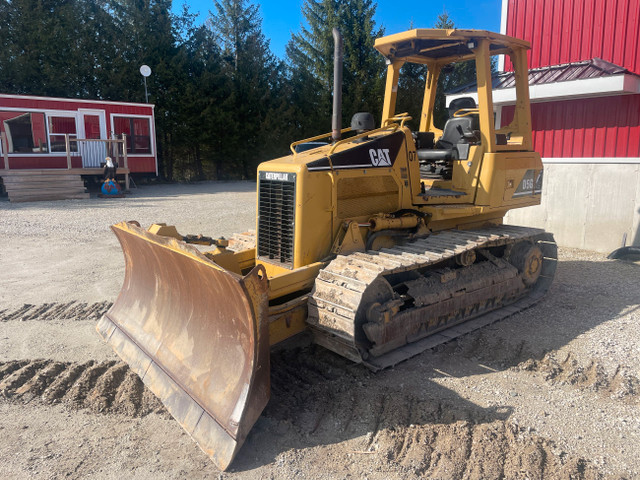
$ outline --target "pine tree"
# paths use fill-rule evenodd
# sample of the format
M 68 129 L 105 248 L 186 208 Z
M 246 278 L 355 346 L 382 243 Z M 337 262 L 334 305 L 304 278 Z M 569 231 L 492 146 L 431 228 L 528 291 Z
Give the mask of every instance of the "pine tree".
M 254 178 L 257 165 L 266 155 L 265 146 L 269 145 L 269 127 L 265 122 L 274 104 L 272 89 L 278 81 L 278 63 L 269 48 L 269 43 L 261 31 L 262 20 L 257 6 L 244 0 L 219 0 L 214 3 L 216 11 L 211 13 L 207 24 L 210 31 L 215 33 L 218 43 L 222 49 L 224 74 L 230 79 L 232 87 L 228 102 L 227 123 L 224 130 L 226 139 L 223 149 L 227 158 L 238 160 L 239 168 L 238 174 L 245 178 Z
M 343 86 L 343 124 L 348 125 L 348 119 L 358 111 L 369 111 L 378 117 L 381 111 L 384 80 L 384 60 L 373 47 L 375 39 L 383 34 L 383 29 L 377 27 L 373 18 L 377 5 L 371 0 L 305 0 L 301 9 L 306 22 L 301 27 L 299 33 L 293 34 L 286 50 L 289 61 L 292 86 L 295 97 L 299 104 L 300 128 L 306 134 L 316 134 L 330 130 L 333 82 L 333 56 L 334 48 L 332 28 L 338 28 L 343 36 L 344 47 Z
M 441 129 L 449 116 L 446 107 L 446 92 L 455 88 L 466 84 L 475 81 L 476 77 L 476 69 L 474 60 L 458 63 L 451 68 L 443 68 L 439 76 L 434 109 L 434 125 Z M 433 28 L 450 29 L 455 29 L 455 24 L 445 9 L 439 16 Z

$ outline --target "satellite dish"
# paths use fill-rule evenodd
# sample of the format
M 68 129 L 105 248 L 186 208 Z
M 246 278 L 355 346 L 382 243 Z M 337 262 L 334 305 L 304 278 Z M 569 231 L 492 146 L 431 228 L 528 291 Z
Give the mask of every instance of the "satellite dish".
M 140 72 L 143 77 L 147 77 L 150 76 L 151 72 L 151 68 L 150 67 L 146 65 L 142 65 L 140 68 Z

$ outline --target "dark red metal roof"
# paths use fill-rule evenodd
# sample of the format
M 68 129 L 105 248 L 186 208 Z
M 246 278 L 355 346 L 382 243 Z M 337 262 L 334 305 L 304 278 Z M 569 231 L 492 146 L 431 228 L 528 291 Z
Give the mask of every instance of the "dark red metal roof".
M 536 68 L 529 70 L 529 85 L 536 85 L 576 80 L 607 77 L 622 74 L 630 74 L 635 76 L 639 76 L 622 67 L 598 58 L 582 61 Z M 499 72 L 492 75 L 492 85 L 493 89 L 515 88 L 515 79 L 514 72 L 508 71 L 506 72 Z M 477 91 L 476 82 L 473 82 L 448 91 L 447 94 L 454 94 L 472 92 Z

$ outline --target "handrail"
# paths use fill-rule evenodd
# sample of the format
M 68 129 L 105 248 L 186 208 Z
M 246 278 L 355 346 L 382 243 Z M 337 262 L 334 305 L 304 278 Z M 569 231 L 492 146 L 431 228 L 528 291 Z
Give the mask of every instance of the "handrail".
M 118 143 L 122 143 L 123 139 L 92 139 L 74 138 L 70 138 L 70 141 L 75 142 L 83 141 L 84 142 L 95 142 Z
M 369 130 L 357 135 L 343 139 L 333 144 L 330 149 L 328 155 L 332 155 L 337 147 L 345 143 L 351 142 L 360 138 L 364 138 L 376 133 L 389 129 L 390 125 L 386 125 L 375 130 Z M 392 132 L 396 132 L 401 125 L 396 124 L 392 124 Z
M 479 114 L 479 109 L 477 108 L 464 108 L 457 110 L 453 115 L 454 118 L 459 118 L 471 115 L 478 114 Z
M 316 136 L 301 140 L 291 143 L 290 149 L 295 156 L 296 153 L 295 148 L 297 145 L 322 139 L 332 137 L 333 132 L 329 132 L 329 133 Z M 350 127 L 340 130 L 341 134 L 352 130 Z
M 3 132 L 0 133 L 0 138 L 2 150 L 4 161 L 4 168 L 5 170 L 9 170 L 9 165 L 8 148 L 6 134 Z
M 104 145 L 106 154 L 114 158 L 118 165 L 128 168 L 127 143 L 127 138 L 126 134 L 122 134 L 122 138 L 100 139 L 69 138 L 69 144 L 74 141 L 78 146 L 87 143 L 96 143 Z M 79 155 L 84 158 L 84 153 L 80 153 L 81 151 L 80 147 L 77 147 L 75 152 L 71 152 L 70 145 L 67 149 L 67 155 L 68 157 L 73 153 L 77 156 Z M 119 145 L 122 145 L 122 151 L 120 150 Z M 84 165 L 84 159 L 83 161 L 83 167 Z
M 385 126 L 389 125 L 394 122 L 400 121 L 401 122 L 399 128 L 403 128 L 406 121 L 411 120 L 412 120 L 412 117 L 407 113 L 409 112 L 404 112 L 395 115 L 385 120 L 384 124 Z

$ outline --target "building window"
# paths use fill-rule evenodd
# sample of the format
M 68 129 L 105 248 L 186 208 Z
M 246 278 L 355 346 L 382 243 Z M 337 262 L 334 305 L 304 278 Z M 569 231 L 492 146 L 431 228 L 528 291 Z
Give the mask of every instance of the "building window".
M 101 139 L 100 120 L 100 115 L 91 115 L 85 114 L 84 116 L 85 139 Z
M 48 150 L 45 126 L 44 113 L 23 112 L 9 111 L 0 111 L 0 131 L 4 133 L 6 137 L 6 144 L 8 153 L 47 153 Z M 1 149 L 6 148 L 2 144 Z
M 150 118 L 118 117 L 114 117 L 114 126 L 115 134 L 119 136 L 123 134 L 127 134 L 127 150 L 128 154 L 151 154 L 151 133 Z
M 66 152 L 65 135 L 68 134 L 70 138 L 77 138 L 76 125 L 76 121 L 75 117 L 63 116 L 48 116 L 48 123 L 51 152 Z M 70 142 L 70 151 L 77 151 L 77 142 Z

